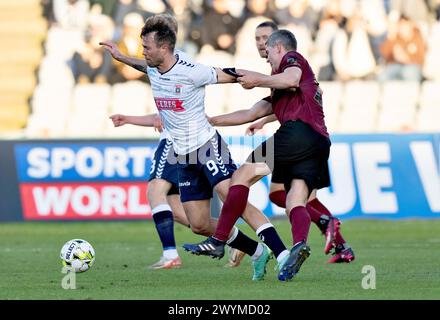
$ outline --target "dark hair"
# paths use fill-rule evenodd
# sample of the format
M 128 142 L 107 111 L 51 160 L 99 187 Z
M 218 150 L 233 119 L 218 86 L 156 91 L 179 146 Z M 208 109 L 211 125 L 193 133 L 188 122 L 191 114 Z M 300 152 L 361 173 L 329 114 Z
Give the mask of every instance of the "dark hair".
M 283 30 L 278 30 L 272 33 L 269 37 L 267 41 L 267 46 L 273 47 L 277 44 L 279 43 L 288 51 L 296 51 L 297 49 L 297 41 L 293 33 L 287 30 L 281 29 Z
M 271 21 L 267 21 L 260 23 L 256 28 L 256 29 L 266 27 L 270 27 L 274 31 L 278 30 L 278 26 L 275 22 Z
M 143 37 L 150 33 L 154 33 L 154 39 L 157 45 L 157 46 L 161 46 L 165 43 L 168 43 L 170 51 L 174 51 L 175 46 L 176 42 L 176 35 L 174 26 L 170 22 L 169 18 L 162 15 L 156 15 L 150 17 L 146 20 L 141 32 L 140 36 Z

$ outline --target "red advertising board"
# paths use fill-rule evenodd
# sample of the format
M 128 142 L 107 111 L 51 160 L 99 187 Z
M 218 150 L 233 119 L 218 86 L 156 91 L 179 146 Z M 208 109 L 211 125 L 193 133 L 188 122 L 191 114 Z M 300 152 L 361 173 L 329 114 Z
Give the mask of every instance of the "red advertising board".
M 151 218 L 151 209 L 148 203 L 146 195 L 148 182 L 122 182 L 114 183 L 110 182 L 90 183 L 52 183 L 24 183 L 20 184 L 20 191 L 23 207 L 23 213 L 25 220 L 70 220 L 103 219 L 107 220 L 118 219 L 128 219 Z

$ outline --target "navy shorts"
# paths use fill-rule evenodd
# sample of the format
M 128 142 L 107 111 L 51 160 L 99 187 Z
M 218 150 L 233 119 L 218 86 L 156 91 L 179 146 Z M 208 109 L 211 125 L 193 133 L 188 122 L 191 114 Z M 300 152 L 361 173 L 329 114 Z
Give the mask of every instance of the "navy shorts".
M 156 179 L 161 179 L 165 180 L 170 183 L 172 186 L 167 195 L 179 194 L 178 182 L 177 163 L 176 155 L 173 148 L 173 144 L 171 140 L 167 139 L 161 139 L 155 152 L 154 157 L 151 164 L 149 181 Z
M 217 132 L 211 139 L 198 149 L 186 155 L 178 155 L 178 172 L 180 196 L 182 202 L 211 199 L 213 195 L 213 190 L 216 185 L 222 181 L 231 178 L 233 173 L 237 168 L 231 157 L 229 149 L 226 143 Z

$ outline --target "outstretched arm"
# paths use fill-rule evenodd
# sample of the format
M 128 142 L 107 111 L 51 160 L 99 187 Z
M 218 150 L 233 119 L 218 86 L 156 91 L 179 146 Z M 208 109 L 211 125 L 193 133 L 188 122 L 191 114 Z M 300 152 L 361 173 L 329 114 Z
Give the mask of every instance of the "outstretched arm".
M 251 89 L 255 87 L 263 87 L 275 89 L 291 89 L 295 88 L 299 86 L 299 82 L 301 78 L 302 72 L 300 68 L 296 67 L 288 67 L 281 73 L 273 75 L 267 75 L 256 72 L 245 70 L 236 70 L 241 75 L 236 80 L 246 89 Z
M 162 126 L 159 115 L 155 114 L 146 115 L 142 116 L 131 116 L 119 114 L 114 114 L 109 117 L 112 121 L 115 127 L 119 127 L 124 125 L 127 124 L 150 127 L 155 127 L 156 130 L 161 131 Z
M 217 73 L 217 83 L 236 83 L 237 81 L 237 77 L 229 73 L 224 72 L 224 70 L 220 68 L 215 68 L 215 69 Z M 230 67 L 229 69 L 231 69 Z
M 146 71 L 147 65 L 145 60 L 140 58 L 136 58 L 128 56 L 123 55 L 115 43 L 108 41 L 104 41 L 99 43 L 103 48 L 111 54 L 114 59 L 132 67 L 142 72 L 146 73 Z
M 253 121 L 270 114 L 273 113 L 271 103 L 265 100 L 261 100 L 253 105 L 250 109 L 246 109 L 240 110 L 230 113 L 209 118 L 210 123 L 215 126 L 232 126 L 239 125 Z
M 254 135 L 256 131 L 262 129 L 265 125 L 265 124 L 273 122 L 278 120 L 274 114 L 270 114 L 272 115 L 267 116 L 260 120 L 250 125 L 246 130 L 246 135 Z

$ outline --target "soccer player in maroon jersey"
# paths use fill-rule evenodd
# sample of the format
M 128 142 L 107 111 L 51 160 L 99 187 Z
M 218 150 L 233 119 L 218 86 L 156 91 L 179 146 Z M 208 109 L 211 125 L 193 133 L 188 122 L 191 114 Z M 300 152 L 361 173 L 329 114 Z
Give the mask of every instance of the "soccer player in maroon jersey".
M 267 58 L 272 67 L 273 72 L 270 76 L 251 71 L 239 70 L 238 82 L 246 89 L 257 87 L 267 87 L 272 89 L 270 99 L 260 101 L 250 109 L 236 112 L 228 115 L 232 122 L 237 122 L 237 116 L 243 123 L 250 122 L 270 114 L 274 113 L 281 125 L 275 134 L 252 152 L 247 161 L 234 173 L 228 195 L 223 207 L 215 234 L 198 245 L 202 248 L 209 244 L 217 247 L 226 240 L 230 230 L 243 211 L 247 200 L 250 186 L 274 170 L 282 172 L 284 186 L 287 193 L 286 200 L 286 212 L 292 224 L 292 233 L 294 245 L 288 260 L 280 269 L 278 278 L 283 281 L 291 280 L 298 272 L 301 266 L 310 254 L 310 248 L 306 245 L 311 219 L 306 207 L 311 191 L 329 186 L 330 182 L 327 162 L 331 144 L 325 123 L 322 105 L 322 92 L 306 59 L 296 51 L 297 45 L 294 35 L 286 30 L 279 30 L 271 34 L 266 44 Z M 211 255 L 209 251 L 198 250 L 198 254 Z M 197 245 L 190 248 L 197 250 Z
M 312 220 L 325 237 L 325 243 L 324 250 L 325 254 L 329 254 L 334 248 L 333 255 L 328 261 L 330 263 L 340 263 L 344 262 L 348 263 L 354 260 L 354 255 L 353 251 L 343 238 L 340 229 L 340 220 L 334 217 L 331 213 L 317 198 L 317 191 L 315 188 L 311 193 L 306 206 Z M 258 25 L 255 32 L 256 47 L 261 57 L 267 59 L 266 42 L 269 37 L 274 31 L 278 30 L 278 26 L 273 21 L 267 21 Z M 272 173 L 269 197 L 271 201 L 280 207 L 286 208 L 286 193 L 283 182 L 282 172 L 278 171 Z M 254 123 L 246 129 L 246 133 L 250 135 L 254 134 L 256 130 L 263 128 L 265 124 L 278 120 L 273 113 Z M 229 264 L 231 266 L 238 266 L 241 258 L 243 258 L 244 254 L 235 249 L 230 249 L 231 253 Z M 218 116 L 210 118 L 211 123 L 217 126 L 225 126 L 222 120 L 223 116 Z

